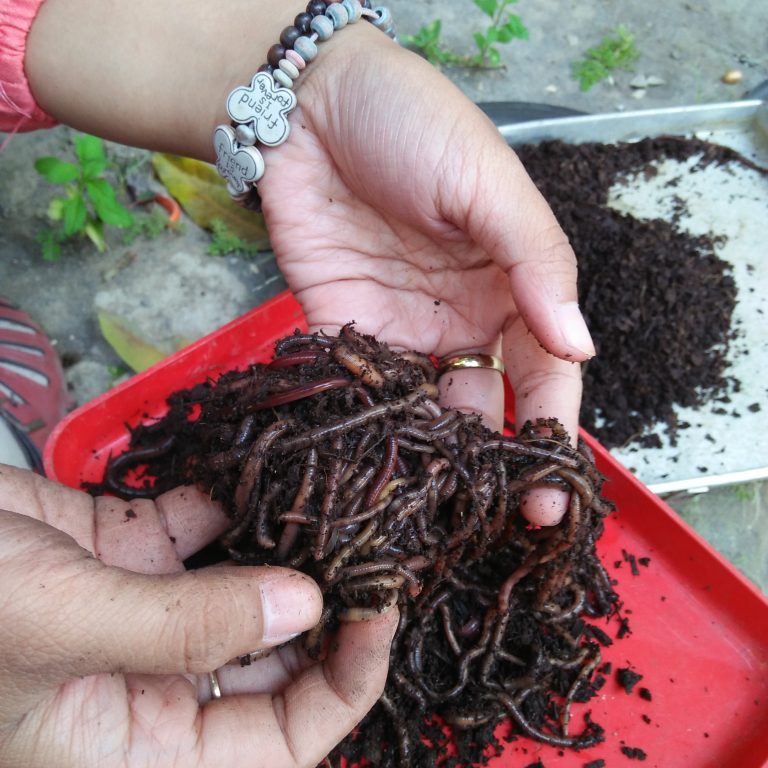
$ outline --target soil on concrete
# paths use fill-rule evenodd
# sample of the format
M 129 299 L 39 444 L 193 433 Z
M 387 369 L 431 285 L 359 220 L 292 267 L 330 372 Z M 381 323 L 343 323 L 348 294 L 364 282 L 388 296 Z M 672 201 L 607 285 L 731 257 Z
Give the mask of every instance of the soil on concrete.
M 219 544 L 218 557 L 246 564 L 280 564 L 309 573 L 323 589 L 325 607 L 320 624 L 301 639 L 307 653 L 320 659 L 340 621 L 369 620 L 397 603 L 401 618 L 392 649 L 386 692 L 359 728 L 342 743 L 333 756 L 389 768 L 433 766 L 437 755 L 444 755 L 446 767 L 482 763 L 502 748 L 496 728 L 502 720 L 512 721 L 506 740 L 522 734 L 561 748 L 582 748 L 603 740 L 603 729 L 580 710 L 606 680 L 594 671 L 601 665 L 601 632 L 591 632 L 590 618 L 616 614 L 619 600 L 594 548 L 611 505 L 600 496 L 602 480 L 585 445 L 573 450 L 563 429 L 554 420 L 525 425 L 515 438 L 488 431 L 476 416 L 443 409 L 437 404 L 436 369 L 431 359 L 416 353 L 397 353 L 346 326 L 338 337 L 296 334 L 277 342 L 274 360 L 171 395 L 167 417 L 134 430 L 129 451 L 111 461 L 102 484 L 91 491 L 150 497 L 182 483 L 195 483 L 226 507 L 233 524 Z M 532 528 L 518 511 L 521 495 L 541 486 L 571 491 L 563 522 L 548 528 Z
M 652 425 L 664 424 L 673 441 L 678 426 L 674 406 L 698 406 L 739 386 L 727 373 L 727 353 L 734 333 L 730 322 L 738 294 L 729 264 L 716 256 L 717 234 L 695 237 L 676 228 L 678 214 L 670 220 L 640 220 L 607 207 L 609 189 L 633 173 L 655 174 L 654 163 L 667 159 L 682 161 L 697 157 L 691 173 L 712 164 L 738 164 L 767 173 L 731 149 L 697 139 L 661 137 L 630 143 L 610 144 L 588 143 L 574 145 L 555 140 L 517 149 L 522 162 L 553 209 L 570 240 L 578 259 L 580 301 L 599 354 L 585 366 L 581 424 L 607 447 L 621 446 L 638 437 L 647 448 L 660 444 L 657 434 L 648 434 Z

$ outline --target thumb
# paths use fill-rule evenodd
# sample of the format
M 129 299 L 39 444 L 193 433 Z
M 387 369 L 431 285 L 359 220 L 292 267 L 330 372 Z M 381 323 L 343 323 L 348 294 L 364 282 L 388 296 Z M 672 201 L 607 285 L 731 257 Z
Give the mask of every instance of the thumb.
M 280 643 L 318 623 L 323 601 L 317 585 L 307 576 L 288 569 L 268 567 L 220 567 L 160 576 L 139 574 L 102 564 L 65 534 L 35 519 L 0 511 L 0 536 L 3 540 L 4 557 L 0 558 L 0 580 L 8 597 L 0 607 L 0 647 L 4 647 L 4 667 L 37 682 L 37 688 L 57 685 L 69 678 L 107 672 L 162 674 L 205 673 L 251 651 Z
M 463 179 L 456 195 L 445 195 L 452 208 L 446 215 L 461 226 L 489 255 L 507 275 L 515 303 L 527 327 L 550 353 L 567 360 L 582 361 L 595 355 L 595 348 L 578 305 L 576 258 L 567 238 L 546 201 L 528 175 L 517 157 L 489 123 L 488 136 L 483 135 L 470 180 Z

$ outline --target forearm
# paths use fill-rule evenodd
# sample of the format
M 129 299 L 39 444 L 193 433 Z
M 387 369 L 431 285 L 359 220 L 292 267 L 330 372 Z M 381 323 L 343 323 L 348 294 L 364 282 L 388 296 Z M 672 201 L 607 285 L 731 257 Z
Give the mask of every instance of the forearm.
M 217 123 L 228 122 L 224 106 L 227 94 L 234 86 L 247 84 L 280 34 L 304 8 L 302 2 L 278 2 L 274 0 L 129 0 L 46 0 L 30 32 L 25 63 L 31 89 L 39 104 L 51 115 L 73 127 L 120 142 L 209 160 L 213 160 L 212 134 Z

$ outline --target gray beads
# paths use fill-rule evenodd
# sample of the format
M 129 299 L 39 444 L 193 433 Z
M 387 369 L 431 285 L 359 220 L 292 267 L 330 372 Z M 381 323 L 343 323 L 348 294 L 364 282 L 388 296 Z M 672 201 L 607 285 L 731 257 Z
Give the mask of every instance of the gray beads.
M 394 23 L 391 11 L 386 6 L 379 6 L 372 8 L 377 17 L 372 23 L 390 37 L 395 37 Z
M 330 39 L 334 30 L 334 24 L 332 20 L 326 16 L 320 15 L 313 18 L 310 25 L 313 32 L 317 34 L 319 41 L 323 42 Z
M 297 79 L 300 73 L 298 67 L 293 63 L 287 59 L 282 59 L 279 63 L 279 68 L 287 75 L 293 80 Z
M 342 0 L 341 4 L 347 11 L 349 23 L 354 23 L 360 20 L 362 16 L 362 6 L 359 0 Z
M 293 89 L 293 82 L 292 78 L 281 69 L 278 68 L 273 71 L 272 75 L 275 81 L 285 88 L 289 89 Z
M 246 146 L 253 146 L 256 142 L 256 134 L 251 124 L 238 124 L 235 130 L 236 139 L 239 143 Z
M 333 3 L 328 6 L 325 12 L 326 17 L 332 21 L 335 30 L 340 29 L 347 25 L 349 19 L 347 9 L 340 3 Z
M 301 36 L 295 41 L 293 49 L 307 62 L 313 60 L 317 55 L 318 50 L 316 44 L 306 36 Z

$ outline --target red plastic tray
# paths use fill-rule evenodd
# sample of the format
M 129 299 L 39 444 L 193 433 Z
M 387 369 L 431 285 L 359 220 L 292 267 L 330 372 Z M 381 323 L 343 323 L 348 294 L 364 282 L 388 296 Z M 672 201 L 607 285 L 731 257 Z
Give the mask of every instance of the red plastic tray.
M 628 696 L 611 675 L 596 699 L 574 708 L 573 731 L 581 726 L 581 713 L 587 710 L 606 730 L 606 743 L 578 752 L 560 750 L 522 738 L 508 745 L 504 755 L 492 761 L 493 768 L 523 768 L 540 760 L 546 768 L 579 768 L 601 757 L 608 767 L 641 765 L 621 752 L 621 746 L 639 747 L 648 755 L 642 765 L 663 768 L 760 768 L 768 765 L 768 602 L 758 590 L 608 454 L 595 440 L 583 433 L 608 481 L 604 493 L 616 503 L 618 512 L 609 517 L 598 548 L 624 602 L 632 633 L 603 651 L 603 657 L 616 668 L 630 666 L 644 678 Z M 77 489 L 84 480 L 99 480 L 108 454 L 123 451 L 129 438 L 125 427 L 164 413 L 166 397 L 172 392 L 249 363 L 270 360 L 276 339 L 306 325 L 299 304 L 286 292 L 70 414 L 51 435 L 43 457 L 48 476 Z M 651 560 L 633 577 L 622 550 Z M 639 687 L 650 689 L 652 702 L 638 697 Z M 611 636 L 616 636 L 617 622 L 601 624 Z

